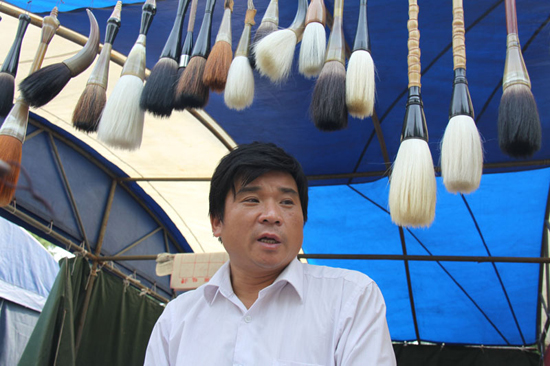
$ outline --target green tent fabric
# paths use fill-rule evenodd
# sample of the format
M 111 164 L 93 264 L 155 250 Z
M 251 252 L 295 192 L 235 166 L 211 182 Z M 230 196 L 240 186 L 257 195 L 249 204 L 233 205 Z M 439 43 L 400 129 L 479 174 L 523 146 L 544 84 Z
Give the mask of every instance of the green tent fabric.
M 142 365 L 149 336 L 156 321 L 164 309 L 159 302 L 141 293 L 133 287 L 125 284 L 123 280 L 105 271 L 99 271 L 93 287 L 84 325 L 80 347 L 77 354 L 75 339 L 91 270 L 87 260 L 78 257 L 62 261 L 61 269 L 32 335 L 18 365 L 57 365 L 61 366 L 78 365 Z

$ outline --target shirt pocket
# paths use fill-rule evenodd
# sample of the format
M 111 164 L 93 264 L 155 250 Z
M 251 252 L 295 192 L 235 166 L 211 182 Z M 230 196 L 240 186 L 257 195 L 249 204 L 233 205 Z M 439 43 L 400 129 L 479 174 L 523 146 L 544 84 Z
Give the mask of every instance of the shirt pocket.
M 273 363 L 273 366 L 322 366 L 324 365 L 317 364 L 300 362 L 290 361 L 279 360 L 275 360 Z

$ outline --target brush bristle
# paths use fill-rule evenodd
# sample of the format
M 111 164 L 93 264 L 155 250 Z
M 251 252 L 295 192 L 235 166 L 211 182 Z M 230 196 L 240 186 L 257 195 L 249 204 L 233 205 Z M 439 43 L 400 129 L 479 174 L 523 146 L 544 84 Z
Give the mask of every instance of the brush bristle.
M 446 128 L 444 136 L 441 145 L 441 173 L 445 187 L 451 193 L 470 193 L 476 190 L 479 186 L 482 174 L 483 166 L 483 151 L 481 138 L 476 125 L 472 117 L 464 115 L 459 115 L 451 118 Z
M 104 108 L 106 103 L 106 92 L 104 87 L 96 84 L 88 84 L 81 95 L 74 110 L 72 119 L 73 125 L 76 129 L 86 132 L 95 132 L 96 130 Z
M 306 26 L 303 36 L 300 49 L 299 60 L 299 72 L 307 78 L 312 78 L 317 76 L 321 71 L 325 60 L 326 44 L 326 33 L 325 28 L 321 23 L 313 22 Z
M 178 64 L 174 59 L 164 57 L 160 59 L 153 68 L 149 77 L 146 82 L 141 95 L 140 102 L 141 108 L 152 113 L 154 115 L 160 117 L 169 117 L 174 107 L 174 91 L 177 80 L 178 70 Z
M 399 148 L 390 179 L 389 206 L 392 221 L 399 226 L 408 227 L 428 227 L 434 221 L 436 200 L 436 182 L 432 157 L 427 142 L 421 139 L 407 139 L 402 142 Z
M 15 85 L 14 80 L 14 76 L 8 73 L 2 72 L 0 75 L 0 116 L 6 116 L 10 111 L 13 105 L 14 93 L 14 87 Z
M 275 83 L 284 81 L 288 76 L 291 70 L 297 39 L 294 31 L 287 29 L 283 29 L 270 34 L 257 43 L 253 51 L 255 54 L 257 68 L 261 75 L 266 76 Z
M 195 56 L 190 61 L 179 80 L 176 88 L 175 103 L 181 108 L 203 108 L 207 104 L 209 97 L 209 88 L 202 82 L 206 61 L 205 57 Z
M 132 75 L 123 75 L 118 81 L 105 106 L 97 131 L 99 140 L 112 147 L 127 150 L 134 150 L 139 148 L 142 140 L 144 121 L 144 111 L 140 107 L 140 98 L 143 88 L 143 82 L 139 77 Z
M 46 104 L 59 94 L 59 93 L 71 79 L 71 70 L 63 63 L 57 63 L 38 70 L 27 77 L 19 84 L 19 88 L 25 101 L 31 106 L 37 108 Z
M 11 168 L 8 174 L 0 178 L 0 207 L 2 207 L 10 204 L 15 194 L 15 193 L 20 171 L 20 167 L 22 156 L 22 142 L 17 138 L 7 135 L 0 135 L 0 159 L 9 164 Z
M 250 44 L 250 51 L 248 56 L 250 64 L 253 69 L 256 67 L 256 60 L 254 50 L 255 46 L 264 38 L 268 35 L 278 30 L 278 26 L 274 23 L 270 21 L 265 21 L 267 22 L 262 22 L 256 31 L 252 40 Z
M 372 116 L 374 108 L 375 94 L 375 67 L 371 56 L 369 52 L 362 50 L 358 50 L 353 52 L 348 63 L 348 67 L 346 77 L 346 103 L 350 114 L 357 118 L 363 119 Z
M 246 56 L 237 56 L 233 61 L 229 70 L 224 96 L 224 100 L 227 107 L 237 110 L 243 110 L 252 104 L 254 97 L 254 78 L 253 71 Z
M 502 151 L 512 157 L 517 158 L 526 158 L 531 156 L 541 148 L 541 125 L 536 103 L 531 91 L 525 84 L 516 84 L 508 87 L 504 90 L 499 106 L 498 121 L 498 131 L 499 145 Z
M 203 83 L 208 86 L 215 92 L 219 93 L 223 92 L 225 88 L 229 70 L 233 57 L 232 49 L 230 44 L 224 41 L 218 41 L 214 45 L 205 65 L 205 68 L 203 76 Z
M 313 121 L 318 129 L 322 131 L 335 131 L 343 129 L 347 127 L 348 119 L 348 114 L 345 99 L 346 72 L 344 67 L 339 61 L 328 61 L 324 66 L 314 88 L 310 110 Z

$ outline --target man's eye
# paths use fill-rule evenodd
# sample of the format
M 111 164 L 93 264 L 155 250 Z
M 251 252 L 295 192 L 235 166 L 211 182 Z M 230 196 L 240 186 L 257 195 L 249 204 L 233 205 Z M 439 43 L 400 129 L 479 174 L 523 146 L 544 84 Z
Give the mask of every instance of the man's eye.
M 256 198 L 248 198 L 244 199 L 244 202 L 249 202 L 256 203 L 260 201 Z
M 283 200 L 282 203 L 282 204 L 287 205 L 294 205 L 294 201 L 290 199 L 285 199 L 287 200 Z

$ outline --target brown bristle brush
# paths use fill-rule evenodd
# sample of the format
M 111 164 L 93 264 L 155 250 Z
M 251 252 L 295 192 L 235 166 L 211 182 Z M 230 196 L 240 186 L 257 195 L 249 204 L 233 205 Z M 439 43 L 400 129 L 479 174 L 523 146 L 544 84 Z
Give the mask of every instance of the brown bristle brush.
M 301 44 L 299 58 L 299 72 L 307 78 L 312 78 L 318 76 L 323 66 L 325 60 L 326 44 L 326 33 L 325 29 L 326 19 L 326 10 L 323 0 L 312 0 L 309 5 L 306 15 L 306 26 Z
M 249 47 L 250 48 L 249 55 L 249 61 L 252 68 L 255 68 L 255 56 L 253 50 L 256 44 L 262 40 L 266 36 L 278 30 L 278 24 L 279 20 L 278 11 L 278 0 L 271 0 L 265 12 L 261 22 L 253 37 L 252 42 Z
M 334 131 L 343 129 L 347 127 L 348 117 L 345 94 L 346 90 L 345 47 L 345 42 L 343 30 L 343 12 L 344 0 L 335 0 L 334 5 L 334 21 L 327 48 L 325 63 L 317 80 L 314 88 L 310 110 L 313 121 L 316 127 L 322 131 Z
M 27 14 L 21 14 L 19 17 L 19 22 L 18 27 L 14 41 L 0 70 L 0 116 L 6 116 L 9 112 L 13 104 L 15 82 L 15 77 L 17 72 L 21 48 L 24 35 L 31 20 L 30 16 Z
M 94 60 L 97 54 L 99 43 L 99 29 L 97 21 L 95 17 L 91 11 L 87 9 L 87 13 L 90 21 L 90 35 L 84 47 L 74 56 L 60 63 L 48 66 L 35 72 L 27 77 L 19 84 L 19 88 L 23 97 L 30 106 L 38 108 L 46 104 L 59 94 L 59 93 L 69 81 L 72 78 L 78 75 L 89 67 Z
M 114 148 L 133 150 L 140 148 L 143 132 L 145 111 L 140 106 L 140 99 L 143 88 L 143 82 L 145 78 L 146 58 L 146 36 L 156 12 L 156 5 L 155 0 L 148 0 L 143 4 L 139 36 L 129 54 L 122 70 L 121 75 L 107 101 L 97 129 L 99 140 Z
M 0 207 L 8 205 L 14 197 L 19 176 L 22 154 L 22 147 L 26 134 L 29 112 L 29 106 L 22 97 L 18 97 L 14 105 L 6 117 L 0 129 L 0 159 L 9 164 L 11 168 L 8 174 L 0 180 Z M 49 44 L 60 24 L 57 18 L 58 10 L 55 6 L 50 15 L 43 18 L 41 36 L 41 40 L 30 69 L 30 74 L 40 69 Z
M 498 136 L 500 149 L 508 155 L 515 158 L 528 158 L 541 148 L 541 126 L 537 106 L 531 90 L 531 84 L 519 42 L 515 0 L 505 0 L 507 34 L 507 50 L 503 81 L 503 94 L 500 101 L 498 117 Z
M 206 62 L 203 77 L 203 82 L 213 91 L 219 93 L 224 91 L 230 66 L 233 58 L 232 45 L 231 18 L 233 7 L 233 0 L 225 0 L 224 9 L 225 7 L 223 18 L 214 44 Z
M 256 11 L 252 0 L 248 0 L 248 7 L 245 19 L 245 25 L 238 45 L 235 54 L 235 58 L 231 64 L 227 79 L 224 96 L 224 102 L 229 109 L 241 110 L 251 105 L 254 97 L 254 77 L 252 68 L 248 57 L 252 26 L 255 24 L 254 19 Z
M 409 0 L 409 17 L 408 26 L 409 34 L 408 47 L 409 51 L 408 60 L 409 91 L 404 122 L 401 137 L 401 143 L 392 170 L 390 178 L 389 205 L 392 222 L 400 226 L 407 227 L 429 227 L 434 220 L 436 199 L 436 181 L 432 158 L 428 143 L 428 132 L 420 92 L 421 82 L 420 52 L 419 43 L 420 35 L 417 22 L 419 9 L 416 0 Z
M 141 108 L 159 117 L 170 117 L 174 106 L 174 93 L 175 85 L 178 79 L 178 63 L 181 52 L 181 43 L 183 22 L 186 11 L 189 4 L 189 0 L 180 0 L 178 6 L 176 17 L 172 29 L 161 54 L 159 60 L 153 68 L 141 95 L 140 104 Z
M 209 87 L 203 83 L 203 77 L 206 61 L 211 49 L 211 42 L 210 40 L 212 23 L 213 9 L 217 0 L 207 0 L 204 16 L 198 36 L 192 52 L 190 61 L 179 80 L 176 89 L 175 101 L 178 107 L 193 108 L 203 108 L 207 104 L 209 96 Z
M 296 15 L 290 27 L 286 29 L 276 31 L 266 36 L 259 42 L 255 44 L 252 50 L 255 54 L 256 66 L 261 75 L 266 76 L 273 82 L 281 82 L 285 80 L 290 73 L 294 56 L 296 45 L 301 39 L 305 28 L 305 21 L 308 5 L 307 0 L 298 0 L 298 7 Z
M 367 11 L 367 0 L 361 0 L 358 24 L 352 53 L 348 63 L 346 78 L 346 102 L 349 113 L 354 117 L 362 119 L 369 117 L 373 114 L 375 97 L 375 69 L 372 57 L 370 51 L 370 39 L 368 30 Z
M 95 132 L 102 114 L 106 101 L 106 90 L 108 83 L 108 78 L 111 50 L 114 41 L 121 25 L 121 16 L 122 2 L 118 1 L 113 12 L 107 22 L 104 44 L 95 66 L 87 82 L 86 86 L 75 107 L 72 118 L 73 126 L 77 129 L 86 132 Z
M 450 109 L 450 119 L 446 128 L 441 145 L 441 173 L 445 187 L 450 193 L 471 193 L 479 187 L 483 166 L 483 153 L 481 137 L 474 120 L 474 112 L 466 78 L 466 62 L 464 18 L 462 0 L 453 0 L 453 47 L 454 75 L 453 91 Z

